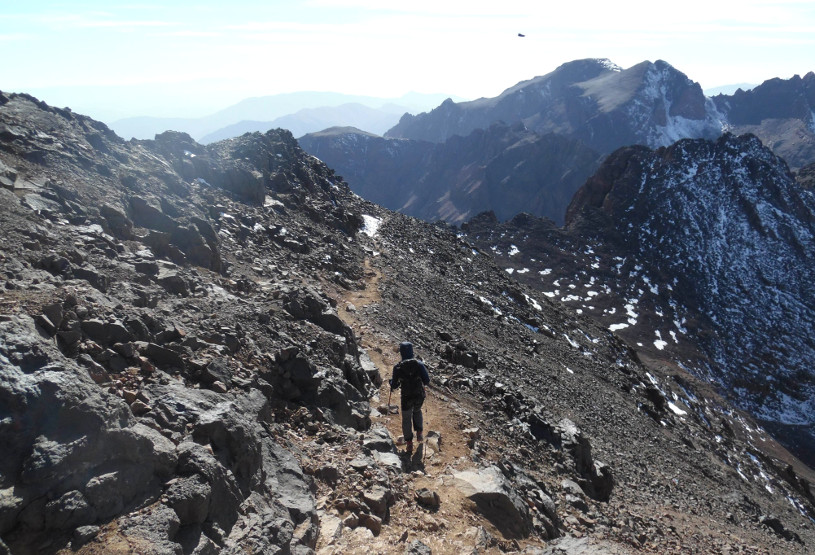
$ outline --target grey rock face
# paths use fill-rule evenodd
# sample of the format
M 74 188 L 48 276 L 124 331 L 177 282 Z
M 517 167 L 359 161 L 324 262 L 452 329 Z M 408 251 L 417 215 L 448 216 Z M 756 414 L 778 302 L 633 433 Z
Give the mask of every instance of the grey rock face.
M 465 471 L 453 473 L 456 486 L 470 499 L 475 503 L 479 511 L 498 528 L 506 538 L 520 538 L 525 537 L 529 534 L 531 527 L 531 520 L 528 508 L 511 487 L 497 467 L 490 467 L 476 471 Z
M 122 400 L 99 389 L 87 374 L 40 337 L 29 319 L 18 318 L 0 323 L 4 339 L 0 341 L 0 366 L 3 412 L 2 443 L 8 447 L 3 458 L 1 488 L 15 487 L 14 501 L 4 505 L 1 518 L 3 535 L 13 530 L 18 517 L 24 515 L 28 527 L 37 530 L 68 530 L 77 526 L 91 524 L 98 518 L 109 518 L 123 509 L 156 498 L 164 480 L 174 472 L 177 458 L 173 444 L 154 430 L 137 423 Z M 38 501 L 45 497 L 53 500 L 43 504 Z
M 195 524 L 201 524 L 205 521 L 210 509 L 210 503 L 212 496 L 212 487 L 201 478 L 200 474 L 175 480 L 165 491 L 169 505 L 176 513 L 182 525 Z
M 258 491 L 271 496 L 257 508 L 278 523 L 281 518 L 310 523 L 309 543 L 316 537 L 315 507 L 307 481 L 293 457 L 272 443 L 258 425 L 269 406 L 260 392 L 236 399 L 232 404 L 220 405 L 217 394 L 156 386 L 151 392 L 157 421 L 184 431 L 183 421 L 192 425 L 192 438 L 210 447 L 190 442 L 176 446 L 157 431 L 136 421 L 122 400 L 98 388 L 87 373 L 45 341 L 28 317 L 0 321 L 3 332 L 0 344 L 0 394 L 4 400 L 1 440 L 8 448 L 2 462 L 2 483 L 3 501 L 0 505 L 0 535 L 16 538 L 24 524 L 26 533 L 61 533 L 109 519 L 164 496 L 169 510 L 153 509 L 142 515 L 133 514 L 122 521 L 123 534 L 151 546 L 151 552 L 174 553 L 193 539 L 201 548 L 214 549 L 226 545 L 229 532 L 240 518 L 238 508 Z M 186 397 L 189 403 L 180 422 L 178 401 Z M 74 540 L 77 546 L 91 537 L 81 534 Z M 197 526 L 204 532 L 191 536 L 190 529 Z M 100 334 L 105 334 L 105 323 L 98 323 Z

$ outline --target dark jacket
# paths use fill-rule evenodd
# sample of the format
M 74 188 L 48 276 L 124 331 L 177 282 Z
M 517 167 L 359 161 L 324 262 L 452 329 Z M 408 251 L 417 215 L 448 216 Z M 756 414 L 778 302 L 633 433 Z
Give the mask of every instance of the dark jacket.
M 428 385 L 430 381 L 429 375 L 426 366 L 420 361 L 414 358 L 413 349 L 413 345 L 407 341 L 400 344 L 400 353 L 402 357 L 402 361 L 393 367 L 393 376 L 390 383 L 392 389 L 398 389 L 401 385 L 403 390 L 402 397 L 417 397 L 424 398 L 424 389 L 423 385 Z

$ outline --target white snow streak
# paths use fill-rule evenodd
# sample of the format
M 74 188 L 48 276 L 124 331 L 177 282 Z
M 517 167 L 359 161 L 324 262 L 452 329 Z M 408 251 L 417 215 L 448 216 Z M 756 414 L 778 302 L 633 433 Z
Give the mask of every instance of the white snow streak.
M 372 238 L 375 237 L 378 232 L 379 227 L 382 221 L 382 219 L 367 214 L 362 216 L 364 221 L 361 231 L 365 234 Z

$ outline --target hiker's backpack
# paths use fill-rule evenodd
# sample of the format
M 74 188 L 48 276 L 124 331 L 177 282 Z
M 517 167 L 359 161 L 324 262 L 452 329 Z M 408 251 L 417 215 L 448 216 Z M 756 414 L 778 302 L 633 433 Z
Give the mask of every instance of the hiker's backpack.
M 415 359 L 407 359 L 398 363 L 396 367 L 399 373 L 400 382 L 403 397 L 418 398 L 424 398 L 424 389 L 421 375 L 422 371 L 422 364 Z

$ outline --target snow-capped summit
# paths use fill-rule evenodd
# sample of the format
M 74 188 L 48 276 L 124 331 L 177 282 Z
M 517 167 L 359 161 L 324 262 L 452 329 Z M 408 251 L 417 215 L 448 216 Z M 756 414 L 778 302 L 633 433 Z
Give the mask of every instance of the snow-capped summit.
M 530 130 L 540 133 L 559 133 L 581 140 L 596 151 L 607 152 L 628 144 L 645 144 L 652 147 L 663 146 L 685 136 L 714 138 L 722 132 L 722 118 L 714 104 L 705 97 L 699 85 L 664 61 L 646 61 L 624 70 L 605 59 L 586 59 L 565 63 L 549 74 L 519 83 L 494 98 L 461 103 L 447 102 L 429 113 L 405 117 L 385 136 L 420 139 L 441 142 L 453 135 L 465 135 L 499 120 L 509 123 L 521 120 Z

